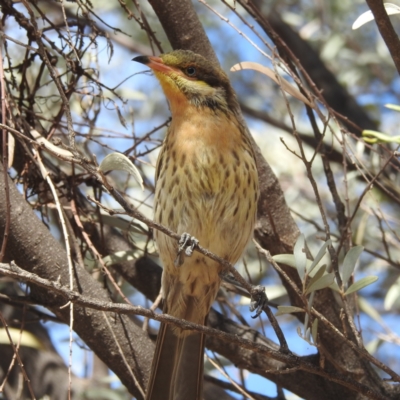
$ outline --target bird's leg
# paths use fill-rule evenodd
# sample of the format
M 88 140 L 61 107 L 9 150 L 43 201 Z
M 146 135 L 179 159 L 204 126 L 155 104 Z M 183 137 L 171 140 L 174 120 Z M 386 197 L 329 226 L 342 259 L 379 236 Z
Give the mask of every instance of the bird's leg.
M 195 247 L 199 244 L 199 241 L 193 236 L 187 233 L 183 233 L 179 241 L 179 243 L 178 254 L 185 250 L 185 255 L 189 257 L 191 256 L 193 252 Z
M 189 257 L 193 254 L 194 249 L 199 243 L 199 241 L 193 236 L 192 236 L 188 233 L 183 233 L 178 243 L 179 245 L 177 255 L 177 257 L 175 261 L 175 265 L 180 265 L 181 263 L 181 254 L 183 250 L 185 254 L 185 255 Z
M 276 334 L 280 344 L 280 351 L 286 354 L 290 352 L 288 345 L 281 329 L 274 315 L 268 306 L 268 299 L 265 292 L 265 287 L 257 285 L 259 286 L 253 286 L 251 293 L 251 297 L 250 312 L 255 311 L 255 315 L 251 318 L 257 318 L 264 310 Z
M 264 308 L 267 304 L 268 303 L 268 299 L 265 292 L 265 287 L 258 285 L 259 286 L 255 286 L 252 288 L 251 297 L 250 310 L 251 312 L 255 311 L 255 315 L 251 317 L 253 318 L 257 318 L 262 312 Z
M 256 311 L 252 318 L 257 318 L 268 305 L 268 300 L 267 296 L 265 292 L 265 287 L 259 285 L 255 286 L 247 284 L 247 287 L 243 287 L 245 286 L 237 280 L 234 276 L 230 275 L 228 271 L 224 270 L 220 273 L 221 279 L 225 281 L 235 285 L 242 290 L 250 294 L 250 312 Z

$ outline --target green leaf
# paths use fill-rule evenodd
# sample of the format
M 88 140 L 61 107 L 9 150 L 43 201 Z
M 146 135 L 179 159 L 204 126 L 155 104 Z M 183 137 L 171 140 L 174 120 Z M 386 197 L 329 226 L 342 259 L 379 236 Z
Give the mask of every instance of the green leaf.
M 378 277 L 376 276 L 367 276 L 354 283 L 346 290 L 345 295 L 347 295 L 360 290 L 365 287 L 369 285 L 378 280 Z
M 10 340 L 8 334 L 10 335 L 12 340 L 14 344 L 21 343 L 19 345 L 34 348 L 40 350 L 46 350 L 44 345 L 37 336 L 30 332 L 25 330 L 21 332 L 21 330 L 13 327 L 7 327 L 8 335 L 6 329 L 7 328 L 0 328 L 0 344 L 5 345 L 3 344 L 10 345 Z
M 295 258 L 293 254 L 278 254 L 280 255 L 275 255 L 271 258 L 273 258 L 275 262 L 287 265 L 293 268 L 296 268 L 296 262 Z M 310 267 L 312 263 L 311 260 L 307 260 L 307 268 L 309 268 Z
M 309 288 L 323 276 L 326 270 L 326 265 L 322 266 L 317 270 L 315 274 L 310 280 L 307 286 L 306 293 L 308 292 Z
M 347 253 L 343 262 L 342 270 L 341 277 L 342 275 L 342 280 L 344 283 L 348 282 L 348 281 L 353 273 L 358 259 L 362 252 L 364 248 L 363 246 L 356 246 L 352 248 L 351 248 L 348 253 Z
M 278 306 L 278 311 L 275 315 L 277 316 L 287 314 L 299 312 L 305 312 L 302 308 L 291 306 Z
M 385 310 L 390 310 L 394 305 L 399 303 L 400 295 L 400 278 L 398 278 L 394 284 L 390 287 L 385 297 L 384 306 Z
M 400 136 L 390 136 L 381 132 L 376 131 L 372 130 L 365 130 L 362 132 L 362 136 L 366 142 L 373 144 L 376 143 L 395 143 L 399 144 L 400 142 Z
M 312 325 L 312 335 L 314 343 L 317 343 L 318 328 L 318 324 L 319 320 L 316 318 L 315 318 Z
M 115 170 L 119 170 L 124 171 L 128 173 L 133 176 L 140 185 L 143 191 L 144 189 L 143 184 L 143 180 L 138 170 L 134 165 L 129 159 L 129 158 L 124 155 L 120 153 L 115 152 L 107 155 L 103 160 L 99 166 L 99 169 L 104 172 Z
M 342 291 L 340 289 L 336 282 L 335 280 L 330 286 L 329 284 L 329 288 L 339 293 Z
M 370 215 L 367 211 L 365 211 L 359 221 L 358 224 L 355 237 L 354 242 L 357 245 L 361 245 L 363 242 L 366 233 L 366 229 L 368 225 L 367 223 Z
M 312 263 L 309 269 L 307 269 L 308 273 L 310 273 L 318 264 L 325 254 L 326 252 L 326 248 L 332 243 L 330 239 L 327 241 L 326 241 L 320 249 L 316 257 Z
M 393 110 L 398 111 L 400 112 L 400 105 L 392 104 L 385 104 L 385 107 Z
M 333 283 L 334 279 L 334 273 L 330 273 L 323 276 L 306 290 L 305 294 L 307 294 L 313 291 L 320 290 L 329 286 Z
M 329 35 L 329 37 L 324 43 L 321 51 L 320 49 L 320 56 L 324 61 L 324 62 L 328 63 L 337 58 L 338 53 L 343 49 L 345 43 L 345 39 L 344 35 L 340 32 L 335 34 Z
M 305 250 L 305 239 L 303 234 L 300 234 L 295 244 L 294 249 L 294 254 L 296 266 L 299 275 L 302 281 L 304 280 L 306 270 L 307 260 L 306 254 L 304 250 Z
M 371 354 L 373 355 L 378 350 L 381 345 L 385 343 L 382 339 L 373 339 L 372 341 L 365 345 L 365 349 Z
M 266 288 L 266 293 L 268 293 L 268 299 L 272 301 L 272 300 L 280 298 L 284 296 L 287 296 L 287 292 L 286 288 L 282 285 L 281 284 L 277 284 L 275 285 L 271 285 L 265 286 Z M 248 305 L 248 298 L 243 296 L 245 300 L 245 305 Z
M 117 114 L 121 124 L 123 125 L 123 127 L 127 129 L 127 126 L 126 121 L 122 114 L 118 105 L 114 103 L 115 108 L 117 112 Z

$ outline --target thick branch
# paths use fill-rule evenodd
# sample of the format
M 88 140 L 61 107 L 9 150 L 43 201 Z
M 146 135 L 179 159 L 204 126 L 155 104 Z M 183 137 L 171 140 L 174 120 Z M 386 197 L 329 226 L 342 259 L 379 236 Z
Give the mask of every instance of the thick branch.
M 77 306 L 74 309 L 74 329 L 85 342 L 120 378 L 129 391 L 139 399 L 143 398 L 134 383 L 131 372 L 121 360 L 121 350 L 137 381 L 144 388 L 151 363 L 153 344 L 146 333 L 139 327 L 132 322 L 130 318 L 120 315 L 115 318 L 108 317 L 112 330 L 110 330 L 103 313 L 99 311 L 90 310 Z M 11 203 L 11 230 L 6 251 L 6 260 L 13 260 L 20 266 L 26 270 L 53 281 L 57 281 L 67 286 L 69 281 L 67 261 L 65 251 L 49 231 L 36 216 L 29 205 L 18 191 L 13 182 L 9 179 Z M 65 298 L 32 286 L 31 291 L 32 298 L 41 304 L 44 304 L 62 320 L 69 323 L 69 308 L 65 306 Z M 75 276 L 74 287 L 79 288 L 80 293 L 92 295 L 95 293 L 99 301 L 110 301 L 108 294 L 87 272 L 78 266 L 75 266 Z M 4 231 L 6 202 L 4 196 L 3 167 L 0 163 L 0 236 Z M 99 332 L 95 336 L 92 332 Z

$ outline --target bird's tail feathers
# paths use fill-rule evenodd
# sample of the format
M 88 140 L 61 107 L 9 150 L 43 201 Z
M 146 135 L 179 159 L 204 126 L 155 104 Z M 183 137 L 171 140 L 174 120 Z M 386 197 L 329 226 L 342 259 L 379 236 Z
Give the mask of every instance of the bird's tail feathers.
M 204 335 L 198 332 L 177 336 L 177 329 L 167 324 L 162 324 L 158 335 L 155 353 L 153 360 L 152 370 L 146 394 L 146 400 L 202 400 L 204 341 Z

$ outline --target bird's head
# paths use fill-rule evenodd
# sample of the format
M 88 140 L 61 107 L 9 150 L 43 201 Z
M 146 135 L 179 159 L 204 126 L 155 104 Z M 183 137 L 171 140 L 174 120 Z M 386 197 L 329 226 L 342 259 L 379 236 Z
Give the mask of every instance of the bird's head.
M 196 107 L 207 107 L 213 110 L 220 110 L 227 113 L 235 107 L 232 107 L 235 96 L 228 79 L 227 75 L 223 72 L 219 66 L 200 55 L 186 50 L 177 50 L 172 52 L 160 55 L 159 57 L 151 56 L 139 56 L 132 60 L 146 65 L 151 68 L 160 82 L 171 107 L 171 111 L 186 104 L 189 104 Z

